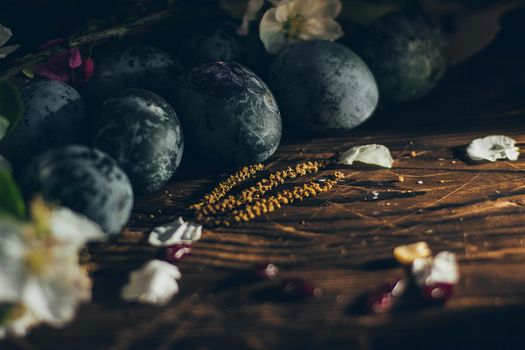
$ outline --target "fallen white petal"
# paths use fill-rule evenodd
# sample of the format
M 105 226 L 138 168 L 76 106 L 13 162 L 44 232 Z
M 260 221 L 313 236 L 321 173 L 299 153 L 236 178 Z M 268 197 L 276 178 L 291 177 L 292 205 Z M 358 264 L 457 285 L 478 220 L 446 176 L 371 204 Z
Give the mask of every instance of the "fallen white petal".
M 481 138 L 479 138 L 472 141 L 467 148 L 467 155 L 473 160 L 478 161 L 487 160 L 493 162 L 499 159 L 507 159 L 514 161 L 518 159 L 520 153 L 519 148 L 515 146 L 516 142 L 515 140 L 507 136 L 501 135 L 494 135 Z
M 157 246 L 167 246 L 179 243 L 190 243 L 200 240 L 202 233 L 202 225 L 184 221 L 181 216 L 176 220 L 164 225 L 159 226 L 153 229 L 149 236 L 148 241 L 150 245 Z
M 355 162 L 359 162 L 368 164 L 375 165 L 387 168 L 391 168 L 393 163 L 392 157 L 388 148 L 382 145 L 374 144 L 366 145 L 356 146 L 342 153 L 339 158 L 338 163 L 341 164 L 351 165 Z
M 456 284 L 459 280 L 459 269 L 456 261 L 456 257 L 454 253 L 444 251 L 438 254 L 433 258 L 420 258 L 415 260 L 412 265 L 412 274 L 417 284 L 421 286 L 429 285 L 437 283 L 441 283 Z
M 141 268 L 130 273 L 130 282 L 122 289 L 122 299 L 129 301 L 139 301 L 137 302 L 157 305 L 166 305 L 179 290 L 177 280 L 181 278 L 181 273 L 177 267 L 169 263 L 158 260 L 153 260 L 148 262 Z

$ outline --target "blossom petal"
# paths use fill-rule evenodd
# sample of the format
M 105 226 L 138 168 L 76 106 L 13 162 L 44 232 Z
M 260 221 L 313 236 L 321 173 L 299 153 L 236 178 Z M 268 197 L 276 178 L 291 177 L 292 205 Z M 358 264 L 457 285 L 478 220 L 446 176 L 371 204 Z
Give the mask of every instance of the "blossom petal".
M 0 302 L 14 302 L 18 300 L 24 283 L 24 268 L 22 264 L 22 260 L 25 255 L 26 251 L 25 243 L 22 238 L 22 226 L 13 221 L 3 220 L 0 223 L 0 230 L 2 237 L 0 244 Z
M 241 24 L 237 29 L 237 35 L 244 36 L 248 35 L 250 22 L 254 20 L 257 14 L 260 10 L 264 4 L 264 0 L 249 0 L 246 5 L 246 9 L 244 15 L 242 16 L 242 20 Z
M 130 273 L 130 282 L 122 289 L 122 299 L 129 301 L 136 301 L 156 305 L 166 305 L 179 290 L 177 280 L 182 277 L 178 268 L 170 263 L 158 260 L 151 260 L 145 264 L 142 268 L 135 270 Z
M 11 173 L 12 173 L 12 167 L 8 161 L 1 155 L 0 156 L 0 169 L 2 169 L 6 170 Z
M 39 323 L 39 321 L 29 310 L 22 306 L 15 305 L 14 308 L 22 309 L 22 313 L 20 315 L 18 310 L 16 310 L 17 316 L 16 318 L 12 318 L 8 314 L 8 319 L 3 322 L 0 326 L 0 340 L 6 337 L 6 336 L 23 337 L 27 335 L 28 331 Z
M 359 162 L 368 164 L 375 165 L 387 168 L 391 168 L 393 163 L 392 157 L 388 148 L 382 145 L 374 144 L 366 145 L 356 146 L 342 153 L 338 159 L 338 163 L 341 164 L 351 165 L 355 162 Z
M 47 290 L 46 290 L 45 286 L 42 286 L 39 279 L 32 276 L 28 277 L 21 295 L 23 304 L 34 313 L 35 317 L 42 321 L 47 322 L 53 322 L 55 318 L 50 310 Z
M 2 46 L 6 44 L 10 39 L 12 36 L 12 31 L 8 28 L 0 24 L 0 46 Z
M 92 284 L 85 270 L 79 265 L 77 249 L 70 245 L 62 245 L 58 244 L 49 250 L 47 258 L 50 260 L 46 269 L 42 273 L 36 274 L 29 274 L 26 278 L 25 284 L 22 293 L 22 303 L 40 320 L 56 327 L 61 327 L 72 320 L 80 303 L 89 301 L 91 297 L 91 290 Z
M 0 59 L 7 57 L 10 54 L 17 50 L 20 46 L 21 45 L 12 45 L 10 46 L 1 47 L 0 50 Z
M 306 21 L 303 30 L 299 37 L 303 40 L 308 40 L 319 39 L 333 41 L 343 36 L 343 32 L 340 25 L 334 20 L 329 18 L 311 18 Z
M 69 61 L 70 55 L 68 51 L 63 51 L 65 52 L 60 52 L 53 55 L 47 60 L 46 65 L 52 70 L 56 72 L 69 71 L 70 69 L 69 65 Z
M 73 48 L 69 50 L 69 57 L 68 61 L 69 67 L 73 69 L 78 68 L 82 65 L 82 57 L 79 48 Z
M 342 3 L 338 0 L 300 0 L 295 2 L 301 5 L 295 9 L 298 13 L 306 18 L 333 18 L 337 17 L 340 13 L 342 8 Z
M 105 236 L 100 226 L 87 218 L 66 208 L 60 208 L 53 211 L 50 220 L 51 232 L 57 239 L 63 243 L 72 245 L 76 248 L 82 248 L 88 241 L 103 240 Z
M 168 246 L 180 243 L 191 243 L 200 239 L 202 234 L 202 225 L 184 221 L 181 216 L 176 220 L 164 225 L 159 226 L 153 229 L 149 236 L 148 241 L 150 245 L 157 246 Z
M 246 11 L 245 15 L 249 20 L 253 20 L 256 14 L 257 14 L 264 4 L 264 0 L 249 0 L 247 5 L 246 6 Z
M 77 80 L 79 84 L 85 83 L 90 80 L 94 73 L 95 67 L 93 59 L 90 57 L 88 57 L 84 59 L 82 66 L 78 69 L 79 76 Z
M 413 262 L 411 271 L 416 283 L 420 286 L 430 285 L 438 283 L 456 284 L 459 280 L 459 269 L 457 265 L 456 258 L 454 253 L 444 251 L 439 253 L 433 258 L 421 258 L 417 259 Z
M 56 327 L 61 327 L 72 321 L 80 304 L 91 300 L 91 293 L 92 283 L 86 271 L 75 262 L 66 267 L 66 271 L 62 272 L 57 278 L 49 281 L 47 287 L 49 292 L 47 294 L 49 309 L 53 317 L 51 320 L 46 320 L 46 322 Z
M 487 160 L 493 162 L 500 159 L 507 159 L 514 161 L 518 159 L 520 153 L 519 148 L 515 146 L 516 142 L 515 140 L 507 136 L 501 135 L 494 135 L 481 138 L 479 138 L 472 141 L 467 148 L 467 155 L 473 160 L 478 161 Z
M 275 20 L 280 23 L 285 23 L 283 22 L 287 21 L 289 16 L 294 14 L 295 10 L 296 3 L 294 2 L 286 2 L 288 3 L 280 4 L 277 8 L 267 11 L 269 12 L 273 10 L 275 10 Z
M 45 42 L 38 48 L 41 50 L 45 50 L 54 46 L 58 46 L 63 44 L 65 43 L 64 39 L 58 38 L 54 39 L 52 39 Z
M 276 9 L 271 9 L 266 12 L 261 21 L 260 26 L 260 38 L 264 45 L 268 53 L 272 54 L 276 54 L 284 48 L 288 44 L 288 40 L 286 39 L 285 34 L 282 29 L 282 24 L 278 22 L 275 17 Z
M 249 31 L 249 22 L 250 22 L 247 15 L 244 15 L 242 19 L 241 25 L 237 28 L 237 31 L 236 31 L 239 36 L 244 36 L 248 35 Z
M 47 65 L 48 64 L 40 64 L 36 66 L 35 67 L 33 71 L 36 74 L 46 78 L 50 80 L 53 80 L 63 82 L 68 82 L 71 80 L 71 76 L 69 71 L 64 71 L 58 72 L 58 73 L 50 69 Z

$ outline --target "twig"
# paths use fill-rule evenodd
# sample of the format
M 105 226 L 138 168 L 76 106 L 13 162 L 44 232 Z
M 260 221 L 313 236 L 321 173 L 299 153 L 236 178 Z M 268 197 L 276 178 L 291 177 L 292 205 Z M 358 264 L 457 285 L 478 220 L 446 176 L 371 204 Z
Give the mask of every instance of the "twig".
M 170 9 L 152 14 L 132 22 L 107 29 L 78 36 L 71 37 L 65 45 L 44 50 L 37 53 L 29 54 L 19 59 L 11 61 L 6 68 L 0 71 L 0 79 L 6 79 L 19 73 L 24 69 L 33 67 L 34 65 L 43 61 L 47 58 L 57 53 L 65 51 L 70 48 L 82 46 L 95 43 L 112 38 L 119 38 L 136 30 L 154 24 L 161 22 L 172 17 L 180 11 L 179 9 Z

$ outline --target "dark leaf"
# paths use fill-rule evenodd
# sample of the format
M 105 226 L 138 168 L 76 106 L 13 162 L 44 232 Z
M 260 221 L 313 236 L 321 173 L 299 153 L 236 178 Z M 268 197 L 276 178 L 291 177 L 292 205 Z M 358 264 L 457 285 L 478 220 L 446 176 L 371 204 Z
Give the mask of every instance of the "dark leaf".
M 4 216 L 8 216 L 23 220 L 26 217 L 25 212 L 25 206 L 23 198 L 19 189 L 17 185 L 13 179 L 9 169 L 5 167 L 0 167 L 0 217 Z
M 0 139 L 2 139 L 6 132 L 8 132 L 14 129 L 22 116 L 24 110 L 22 101 L 18 89 L 10 83 L 4 80 L 5 81 L 0 81 Z

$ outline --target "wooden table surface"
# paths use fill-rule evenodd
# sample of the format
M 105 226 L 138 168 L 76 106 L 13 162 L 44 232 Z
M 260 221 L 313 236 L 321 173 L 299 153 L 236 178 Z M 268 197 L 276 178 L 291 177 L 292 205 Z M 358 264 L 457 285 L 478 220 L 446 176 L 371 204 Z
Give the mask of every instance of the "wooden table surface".
M 511 44 L 522 37 L 504 32 L 492 46 L 467 63 L 450 69 L 441 85 L 431 95 L 416 102 L 396 107 L 383 105 L 370 122 L 351 133 L 333 137 L 287 136 L 276 154 L 269 162 L 272 169 L 304 160 L 326 158 L 356 144 L 380 143 L 390 148 L 396 163 L 391 170 L 363 167 L 340 167 L 347 177 L 332 191 L 290 206 L 250 223 L 204 231 L 202 240 L 194 245 L 193 255 L 178 264 L 182 272 L 181 291 L 168 306 L 160 308 L 125 304 L 119 299 L 119 291 L 126 281 L 128 271 L 155 257 L 158 252 L 146 244 L 145 237 L 150 229 L 177 216 L 182 209 L 208 190 L 225 174 L 186 158 L 181 171 L 163 194 L 138 200 L 130 226 L 118 240 L 90 247 L 95 285 L 93 302 L 82 307 L 76 320 L 64 329 L 38 328 L 26 339 L 0 344 L 1 349 L 274 349 L 491 348 L 519 349 L 525 344 L 525 156 L 515 162 L 469 164 L 461 158 L 461 148 L 477 137 L 502 133 L 513 137 L 525 147 L 525 85 L 523 79 L 525 64 L 523 49 Z M 444 308 L 419 309 L 391 315 L 358 315 L 352 312 L 352 303 L 364 292 L 404 273 L 390 257 L 394 246 L 426 240 L 436 252 L 447 250 L 458 254 L 461 277 L 454 296 Z M 266 261 L 279 264 L 283 277 L 302 277 L 320 286 L 323 291 L 322 297 L 300 302 L 282 302 L 266 298 L 262 292 L 275 282 L 262 282 L 246 285 L 227 283 L 237 272 Z

